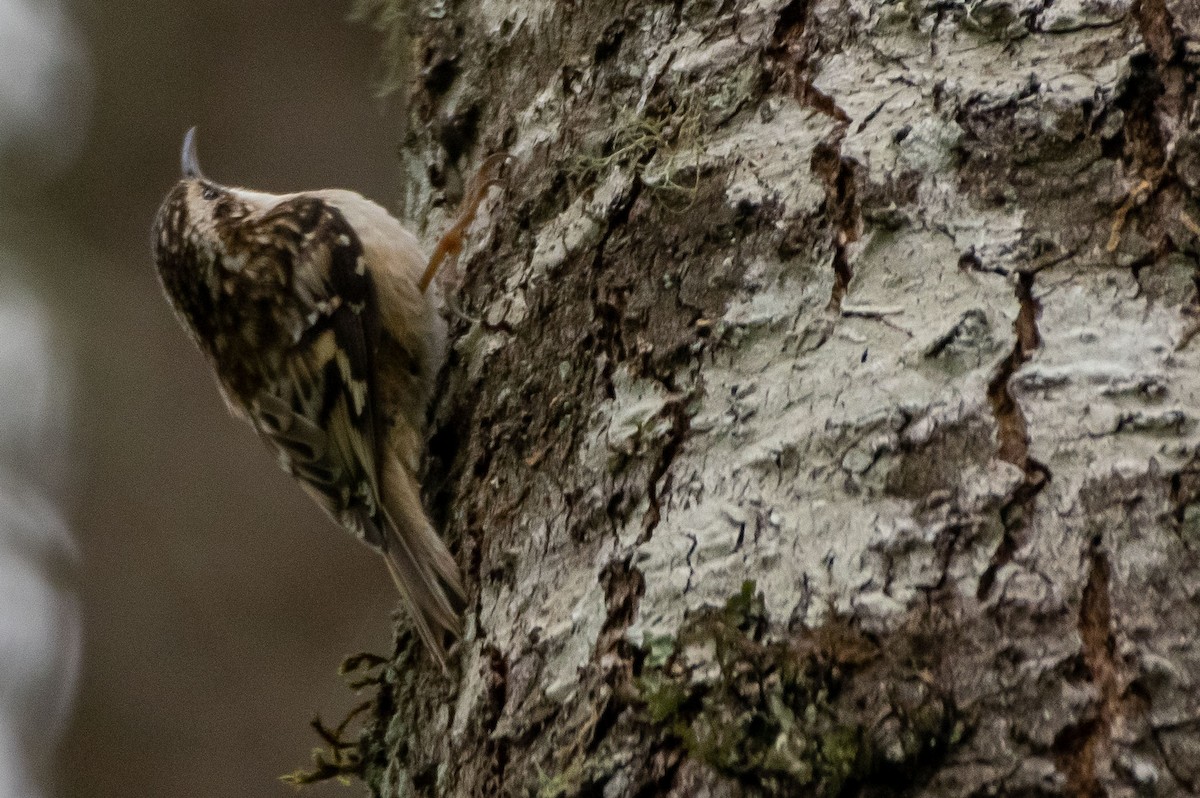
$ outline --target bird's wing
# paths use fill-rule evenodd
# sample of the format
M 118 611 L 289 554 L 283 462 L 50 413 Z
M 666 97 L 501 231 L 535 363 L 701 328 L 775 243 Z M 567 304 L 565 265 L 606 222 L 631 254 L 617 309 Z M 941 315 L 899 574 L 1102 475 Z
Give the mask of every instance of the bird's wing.
M 299 198 L 278 204 L 257 221 L 249 237 L 249 270 L 256 264 L 255 239 L 283 248 L 263 260 L 284 264 L 279 277 L 285 283 L 269 309 L 275 324 L 270 325 L 291 340 L 278 351 L 268 348 L 260 354 L 258 372 L 263 378 L 252 395 L 244 397 L 257 430 L 279 450 L 282 465 L 302 482 L 334 518 L 350 528 L 362 507 L 375 516 L 379 501 L 375 422 L 371 391 L 373 348 L 369 333 L 373 312 L 370 279 L 359 260 L 361 254 L 354 235 L 337 213 L 318 201 Z M 367 542 L 381 548 L 384 543 L 366 527 L 353 530 Z
M 359 239 L 338 210 L 319 199 L 300 197 L 283 202 L 262 216 L 262 224 L 283 226 L 262 240 L 290 241 L 290 306 L 275 309 L 281 328 L 290 329 L 295 342 L 273 368 L 263 363 L 268 378 L 249 404 L 257 430 L 279 451 L 282 464 L 334 519 L 385 555 L 419 633 L 439 661 L 443 660 L 442 630 L 457 633 L 458 618 L 440 574 L 449 553 L 435 533 L 437 551 L 419 543 L 429 538 L 397 527 L 396 520 L 411 526 L 410 519 L 392 519 L 382 498 L 380 461 L 390 462 L 396 455 L 381 449 L 376 404 L 374 360 L 380 335 L 374 288 Z M 420 524 L 429 526 L 416 497 Z

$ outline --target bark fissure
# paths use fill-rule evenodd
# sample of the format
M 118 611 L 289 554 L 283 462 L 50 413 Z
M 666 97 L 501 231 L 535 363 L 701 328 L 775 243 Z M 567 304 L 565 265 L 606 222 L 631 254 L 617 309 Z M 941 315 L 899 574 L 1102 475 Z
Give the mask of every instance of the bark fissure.
M 642 521 L 642 531 L 638 543 L 643 544 L 649 541 L 662 518 L 664 494 L 669 493 L 671 467 L 680 451 L 690 431 L 690 416 L 687 410 L 687 403 L 693 398 L 686 396 L 671 399 L 663 409 L 663 414 L 670 420 L 670 428 L 660 450 L 658 458 L 650 474 L 647 487 L 648 507 Z
M 989 596 L 999 569 L 1008 564 L 1022 544 L 1029 520 L 1035 510 L 1035 500 L 1051 477 L 1048 468 L 1029 454 L 1030 440 L 1026 416 L 1012 389 L 1013 378 L 1019 368 L 1030 359 L 1041 343 L 1038 321 L 1041 306 L 1033 292 L 1035 272 L 1018 272 L 1014 289 L 1020 306 L 1013 327 L 1015 339 L 1013 347 L 997 366 L 994 375 L 987 385 L 987 397 L 996 426 L 998 458 L 1019 467 L 1024 473 L 1023 482 L 999 510 L 1003 531 L 1003 537 L 978 583 L 977 596 L 981 601 Z
M 834 274 L 828 308 L 831 313 L 840 314 L 853 274 L 848 247 L 859 239 L 862 223 L 861 212 L 858 203 L 853 160 L 841 156 L 841 141 L 845 131 L 843 127 L 829 144 L 823 144 L 814 149 L 811 170 L 823 178 L 826 188 L 826 216 L 831 226 L 833 254 L 831 264 Z
M 847 248 L 860 237 L 863 223 L 859 205 L 854 160 L 842 156 L 842 143 L 851 120 L 833 97 L 814 86 L 810 71 L 810 58 L 814 43 L 808 29 L 811 0 L 793 0 L 780 11 L 766 55 L 767 69 L 765 73 L 768 87 L 773 91 L 791 95 L 802 105 L 834 120 L 837 125 L 832 134 L 814 148 L 810 164 L 811 171 L 822 179 L 825 189 L 824 223 L 829 226 L 833 253 L 831 264 L 834 276 L 828 307 L 831 314 L 838 315 L 854 272 Z
M 1194 146 L 1198 64 L 1195 53 L 1188 54 L 1187 40 L 1165 0 L 1135 0 L 1130 9 L 1146 51 L 1130 60 L 1131 69 L 1122 94 L 1115 103 L 1125 116 L 1120 135 L 1120 157 L 1129 168 L 1131 184 L 1113 217 L 1106 250 L 1117 253 L 1134 221 L 1138 233 L 1148 239 L 1147 251 L 1130 262 L 1136 278 L 1142 269 L 1158 263 L 1171 254 L 1183 250 L 1194 254 L 1200 244 L 1200 230 L 1194 218 L 1196 193 L 1200 188 L 1200 147 Z
M 1064 730 L 1054 744 L 1058 759 L 1067 779 L 1067 793 L 1078 798 L 1100 798 L 1108 794 L 1099 775 L 1100 765 L 1104 761 L 1106 771 L 1112 759 L 1111 742 L 1112 729 L 1122 711 L 1122 698 L 1118 679 L 1119 665 L 1115 657 L 1110 591 L 1111 567 L 1102 548 L 1102 540 L 1093 541 L 1089 559 L 1088 579 L 1083 591 L 1079 610 L 1078 629 L 1082 645 L 1082 659 L 1087 678 L 1097 692 L 1095 712 L 1080 723 Z
M 489 781 L 485 782 L 485 787 L 490 794 L 502 794 L 505 782 L 505 772 L 509 757 L 509 742 L 505 736 L 495 734 L 507 699 L 508 663 L 503 654 L 492 645 L 485 649 L 486 708 L 481 721 L 487 732 L 487 741 L 484 752 L 490 765 Z

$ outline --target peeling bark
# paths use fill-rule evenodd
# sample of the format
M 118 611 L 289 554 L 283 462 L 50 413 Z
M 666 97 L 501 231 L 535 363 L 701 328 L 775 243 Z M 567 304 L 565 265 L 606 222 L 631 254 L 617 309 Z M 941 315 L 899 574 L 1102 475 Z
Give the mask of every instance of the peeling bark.
M 475 5 L 373 1 L 380 20 L 404 27 L 413 58 L 405 213 L 438 227 L 482 156 L 503 149 L 513 154 L 507 186 L 464 255 L 463 307 L 478 321 L 461 323 L 432 434 L 427 497 L 472 586 L 467 633 L 445 678 L 402 630 L 357 767 L 375 795 L 917 795 L 1180 795 L 1200 787 L 1200 577 L 1195 544 L 1200 528 L 1200 351 L 1195 343 L 1200 227 L 1200 7 L 1195 0 L 986 0 L 980 3 L 747 0 L 612 4 L 489 1 Z

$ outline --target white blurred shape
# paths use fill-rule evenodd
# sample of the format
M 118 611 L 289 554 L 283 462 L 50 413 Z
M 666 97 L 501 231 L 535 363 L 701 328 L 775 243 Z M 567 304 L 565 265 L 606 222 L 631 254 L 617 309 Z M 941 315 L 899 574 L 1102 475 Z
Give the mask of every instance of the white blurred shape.
M 0 0 L 0 153 L 15 145 L 19 146 L 24 160 L 46 172 L 56 171 L 72 161 L 85 139 L 91 92 L 90 70 L 83 42 L 57 0 Z
M 32 798 L 43 795 L 52 774 L 58 744 L 73 703 L 80 667 L 81 645 L 80 610 L 75 593 L 65 583 L 66 557 L 72 550 L 67 529 L 53 507 L 33 490 L 20 488 L 7 474 L 0 476 L 0 795 L 4 798 Z
M 11 270 L 11 262 L 0 249 L 0 798 L 39 798 L 47 794 L 59 741 L 70 715 L 80 670 L 81 642 L 80 606 L 70 579 L 78 555 L 63 518 L 44 493 L 46 478 L 61 466 L 68 392 L 61 364 L 56 362 L 48 319 L 39 301 L 3 272 Z
M 27 463 L 45 452 L 44 448 L 52 437 L 50 423 L 63 421 L 62 417 L 53 419 L 49 404 L 53 374 L 44 313 L 32 296 L 19 289 L 13 291 L 7 280 L 0 280 L 7 294 L 0 302 L 0 461 L 12 467 Z M 0 268 L 10 261 L 0 249 Z

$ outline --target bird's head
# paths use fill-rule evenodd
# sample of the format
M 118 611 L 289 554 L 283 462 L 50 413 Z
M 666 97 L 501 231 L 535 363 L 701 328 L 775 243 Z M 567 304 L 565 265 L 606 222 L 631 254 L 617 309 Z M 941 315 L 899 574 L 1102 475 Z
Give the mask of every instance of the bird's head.
M 153 245 L 156 259 L 161 269 L 164 258 L 178 257 L 186 252 L 203 260 L 212 260 L 214 251 L 233 229 L 255 210 L 256 203 L 245 192 L 222 185 L 206 177 L 200 167 L 196 143 L 196 128 L 192 127 L 185 136 L 181 156 L 181 178 L 169 192 L 160 207 L 155 220 Z

